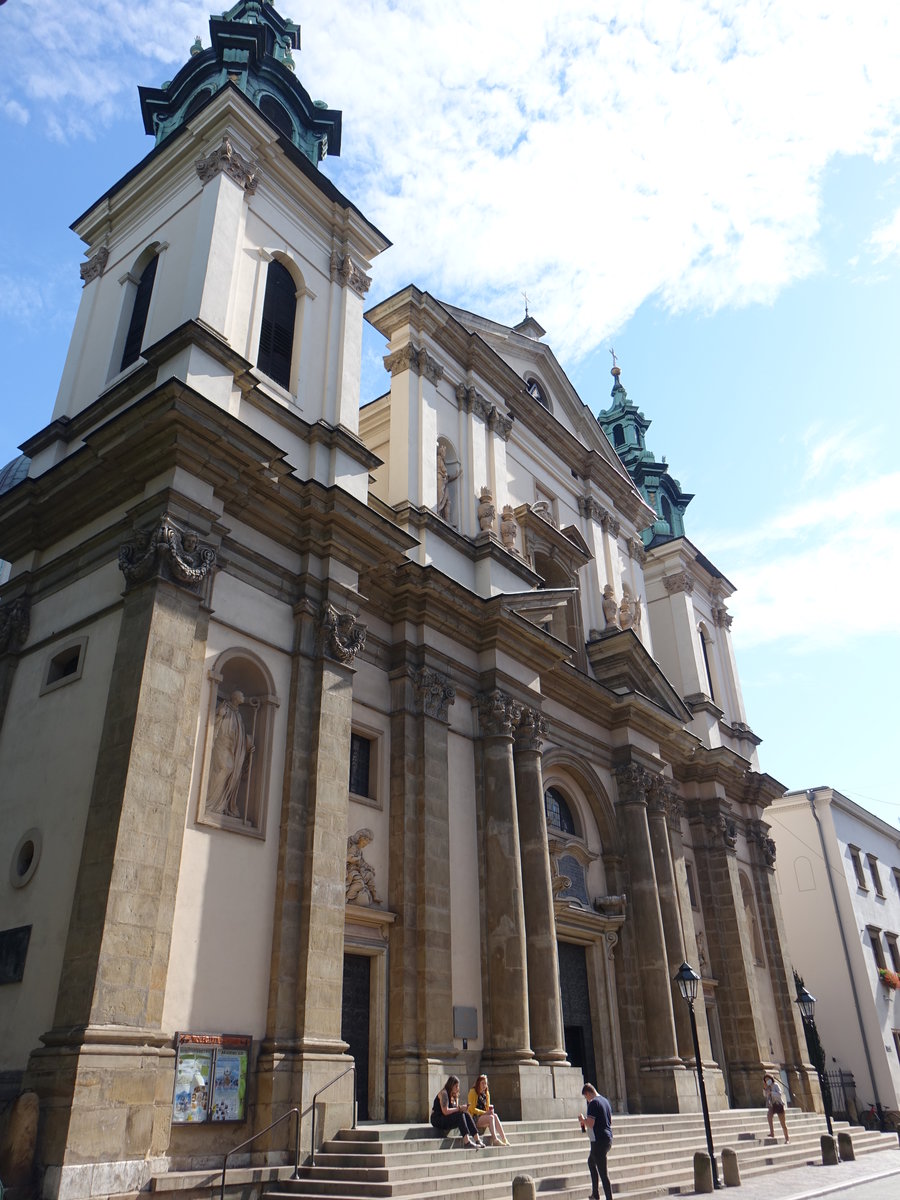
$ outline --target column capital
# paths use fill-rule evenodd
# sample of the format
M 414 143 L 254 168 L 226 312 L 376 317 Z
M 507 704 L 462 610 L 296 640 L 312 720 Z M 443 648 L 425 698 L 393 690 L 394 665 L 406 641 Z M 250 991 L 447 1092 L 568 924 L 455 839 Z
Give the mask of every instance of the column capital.
M 777 848 L 774 840 L 770 835 L 770 827 L 766 822 L 759 820 L 748 820 L 746 828 L 747 841 L 752 845 L 756 846 L 764 863 L 767 868 L 774 868 L 776 859 Z
M 449 706 L 455 701 L 456 689 L 448 677 L 431 668 L 423 667 L 414 672 L 412 679 L 417 710 L 427 716 L 443 721 L 447 720 Z
M 420 348 L 410 342 L 384 358 L 385 369 L 390 372 L 392 377 L 405 371 L 410 370 L 419 375 L 424 375 L 432 384 L 437 384 L 443 376 L 443 367 L 426 351 L 424 347 Z
M 510 694 L 497 688 L 476 697 L 476 702 L 478 709 L 481 736 L 501 736 L 511 738 L 520 716 L 522 707 Z
M 723 845 L 727 852 L 732 854 L 736 853 L 737 833 L 737 824 L 729 808 L 723 809 L 720 801 L 716 800 L 709 805 L 701 805 L 698 810 L 700 819 L 704 827 L 706 845 L 708 849 L 714 849 L 718 843 Z
M 0 654 L 18 651 L 27 639 L 30 628 L 30 601 L 28 595 L 22 595 L 0 605 Z
M 517 751 L 533 751 L 538 753 L 542 752 L 543 742 L 549 731 L 549 722 L 538 709 L 526 706 L 522 706 L 515 730 L 515 743 Z
M 129 539 L 121 545 L 118 555 L 118 565 L 126 579 L 126 590 L 155 578 L 168 581 L 186 590 L 199 595 L 204 584 L 216 566 L 217 555 L 212 545 L 202 542 L 198 533 L 186 525 L 176 520 L 168 513 L 163 513 L 155 525 L 134 531 Z
M 368 628 L 358 621 L 352 613 L 340 611 L 328 601 L 323 607 L 320 618 L 319 631 L 320 648 L 325 657 L 331 658 L 345 666 L 352 666 L 355 657 L 364 647 Z
M 648 770 L 636 763 L 632 762 L 617 767 L 614 772 L 616 780 L 619 805 L 638 805 L 646 807 L 648 800 L 648 790 L 651 786 L 654 777 Z

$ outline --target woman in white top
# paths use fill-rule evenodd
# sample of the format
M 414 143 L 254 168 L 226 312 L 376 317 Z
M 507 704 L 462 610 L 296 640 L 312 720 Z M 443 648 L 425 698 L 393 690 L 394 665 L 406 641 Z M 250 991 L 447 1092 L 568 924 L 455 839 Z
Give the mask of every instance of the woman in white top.
M 784 1096 L 780 1085 L 771 1074 L 765 1074 L 764 1079 L 764 1092 L 766 1104 L 769 1129 L 769 1136 L 774 1138 L 774 1127 L 773 1116 L 777 1114 L 783 1131 L 785 1143 L 789 1143 L 789 1139 L 786 1122 Z

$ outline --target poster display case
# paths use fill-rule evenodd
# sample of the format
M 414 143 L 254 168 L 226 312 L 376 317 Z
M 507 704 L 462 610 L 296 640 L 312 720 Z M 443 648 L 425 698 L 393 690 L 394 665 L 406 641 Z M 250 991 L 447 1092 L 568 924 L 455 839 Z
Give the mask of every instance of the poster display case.
M 246 1119 L 247 1091 L 251 1039 L 250 1035 L 216 1034 L 181 1032 L 176 1035 L 176 1061 L 172 1124 L 197 1124 L 211 1122 L 241 1122 Z

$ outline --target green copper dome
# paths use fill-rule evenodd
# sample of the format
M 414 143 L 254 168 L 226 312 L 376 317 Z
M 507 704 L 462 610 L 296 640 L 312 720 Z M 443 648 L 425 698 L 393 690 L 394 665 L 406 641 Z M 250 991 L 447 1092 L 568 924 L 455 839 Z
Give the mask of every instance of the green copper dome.
M 641 534 L 647 548 L 684 536 L 684 512 L 693 496 L 682 491 L 679 481 L 671 476 L 665 460 L 657 461 L 654 454 L 645 447 L 645 434 L 651 423 L 629 399 L 620 378 L 622 370 L 615 365 L 611 372 L 615 381 L 611 392 L 612 406 L 598 413 L 597 419 L 623 464 L 646 500 L 657 511 L 658 519 Z
M 326 154 L 339 155 L 341 135 L 341 111 L 328 109 L 322 101 L 313 101 L 294 75 L 294 52 L 300 49 L 299 26 L 279 15 L 267 0 L 241 0 L 220 17 L 211 16 L 209 23 L 211 46 L 204 49 L 198 37 L 190 48 L 190 58 L 174 78 L 159 88 L 138 88 L 145 131 L 154 136 L 158 145 L 201 109 L 210 98 L 229 82 L 237 86 L 281 134 L 288 139 L 316 166 Z

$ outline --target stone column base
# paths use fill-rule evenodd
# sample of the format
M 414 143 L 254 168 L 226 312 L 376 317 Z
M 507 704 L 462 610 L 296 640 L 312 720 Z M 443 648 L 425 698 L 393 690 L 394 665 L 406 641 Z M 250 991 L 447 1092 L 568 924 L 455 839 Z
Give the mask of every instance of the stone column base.
M 353 1058 L 338 1052 L 323 1052 L 297 1048 L 273 1047 L 264 1043 L 257 1065 L 257 1095 L 255 1128 L 261 1129 L 296 1106 L 302 1111 L 312 1104 L 315 1094 L 353 1065 Z M 354 1113 L 354 1075 L 350 1071 L 320 1095 L 316 1105 L 316 1140 L 318 1148 L 340 1129 L 352 1126 Z M 286 1120 L 268 1135 L 258 1140 L 254 1147 L 266 1164 L 281 1165 L 287 1153 L 292 1161 L 295 1131 L 294 1120 Z M 308 1115 L 301 1124 L 301 1161 L 312 1151 L 312 1122 Z
M 651 1113 L 702 1112 L 697 1075 L 694 1069 L 688 1068 L 679 1060 L 678 1064 L 662 1063 L 641 1067 L 639 1074 L 640 1096 L 636 1105 L 629 1096 L 629 1109 L 633 1112 Z M 728 1107 L 723 1079 L 719 1070 L 715 1068 L 711 1069 L 704 1064 L 704 1079 L 710 1111 Z
M 543 1065 L 536 1063 L 514 1064 L 482 1064 L 488 1075 L 491 1098 L 502 1120 L 536 1120 L 576 1115 L 585 1106 L 581 1092 L 584 1082 L 581 1070 L 570 1066 Z
M 388 1062 L 387 1103 L 387 1120 L 393 1122 L 426 1123 L 430 1118 L 434 1098 L 442 1088 L 449 1075 L 453 1074 L 460 1078 L 462 1096 L 465 1101 L 470 1083 L 464 1058 L 457 1056 L 451 1048 L 446 1057 L 392 1057 Z
M 175 1054 L 168 1037 L 157 1031 L 114 1026 L 54 1030 L 42 1037 L 46 1045 L 32 1053 L 23 1085 L 40 1096 L 41 1120 L 36 1159 L 43 1176 L 42 1193 L 44 1200 L 68 1200 L 140 1190 L 156 1170 L 166 1170 L 174 1076 Z

